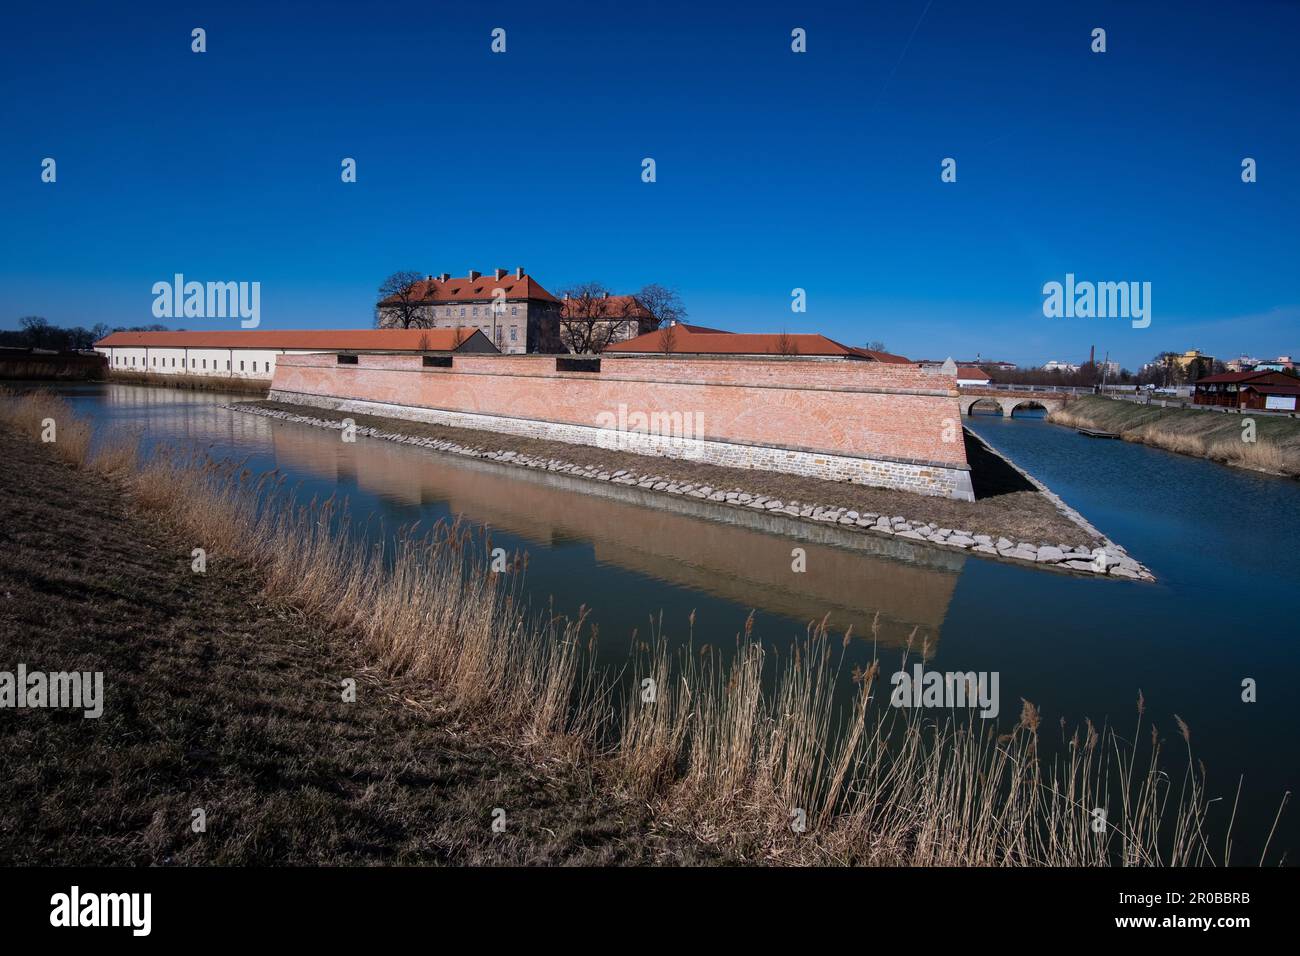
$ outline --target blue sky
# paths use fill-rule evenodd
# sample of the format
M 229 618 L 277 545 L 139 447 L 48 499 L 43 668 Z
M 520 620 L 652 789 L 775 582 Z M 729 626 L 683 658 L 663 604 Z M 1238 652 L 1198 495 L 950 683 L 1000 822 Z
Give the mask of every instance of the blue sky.
M 188 279 L 261 282 L 262 328 L 367 326 L 378 281 L 396 269 L 457 273 L 521 265 L 552 291 L 592 278 L 624 292 L 653 281 L 679 288 L 693 321 L 740 331 L 818 331 L 854 345 L 877 339 L 912 357 L 982 356 L 1026 363 L 1085 358 L 1090 344 L 1133 367 L 1164 349 L 1200 348 L 1222 356 L 1299 352 L 1300 152 L 1300 5 L 1279 0 L 1236 3 L 925 2 L 714 5 L 698 2 L 629 4 L 173 3 L 19 5 L 8 10 L 0 53 L 0 328 L 37 313 L 58 324 L 150 323 L 151 285 L 181 271 Z M 1152 325 L 1134 330 L 1126 319 L 1044 318 L 1041 286 L 1070 272 L 1093 281 L 1150 281 Z M 340 182 L 341 158 L 357 159 L 358 183 Z M 1241 183 L 1242 157 L 1257 159 L 1259 182 Z M 190 30 L 207 29 L 208 53 L 190 52 Z M 807 29 L 808 53 L 790 52 L 792 28 Z M 492 28 L 507 30 L 507 53 L 489 52 Z M 40 182 L 42 158 L 57 159 L 58 182 Z M 790 312 L 792 288 L 807 289 L 808 312 Z M 1092 28 L 1107 29 L 1107 53 L 1090 52 Z M 957 183 L 940 182 L 942 158 L 957 159 Z M 640 181 L 642 158 L 656 159 L 657 183 Z

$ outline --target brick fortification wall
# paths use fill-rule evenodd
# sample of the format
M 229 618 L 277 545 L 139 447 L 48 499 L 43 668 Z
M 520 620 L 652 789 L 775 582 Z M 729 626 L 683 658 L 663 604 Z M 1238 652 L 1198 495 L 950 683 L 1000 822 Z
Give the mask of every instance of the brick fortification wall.
M 605 357 L 598 372 L 558 372 L 554 355 L 454 355 L 452 367 L 424 367 L 420 355 L 362 354 L 356 364 L 339 365 L 334 354 L 284 355 L 276 365 L 271 400 L 660 455 L 735 467 L 777 471 L 969 500 L 972 494 L 954 378 L 899 364 L 789 358 L 743 358 Z

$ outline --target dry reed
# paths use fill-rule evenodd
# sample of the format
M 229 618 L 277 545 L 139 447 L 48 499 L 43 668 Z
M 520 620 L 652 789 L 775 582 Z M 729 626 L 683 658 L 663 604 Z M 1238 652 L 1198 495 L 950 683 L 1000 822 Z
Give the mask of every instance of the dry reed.
M 634 654 L 622 682 L 598 675 L 582 645 L 584 618 L 529 613 L 522 587 L 524 559 L 516 554 L 505 573 L 489 568 L 490 537 L 456 522 L 369 538 L 333 501 L 299 503 L 275 471 L 255 477 L 239 463 L 213 461 L 200 453 L 161 448 L 140 460 L 132 443 L 96 459 L 139 500 L 208 550 L 209 562 L 236 561 L 257 571 L 268 595 L 293 606 L 331 630 L 358 637 L 373 660 L 390 673 L 428 680 L 460 718 L 517 742 L 590 763 L 599 786 L 652 807 L 661 823 L 772 861 L 912 865 L 1201 865 L 1216 862 L 1206 836 L 1205 774 L 1192 759 L 1189 731 L 1179 718 L 1187 762 L 1178 786 L 1162 767 L 1164 746 L 1139 695 L 1137 725 L 1130 737 L 1090 723 L 1068 735 L 1064 724 L 1045 758 L 1038 710 L 1025 701 L 1017 724 L 1003 734 L 971 710 L 949 710 L 940 719 L 878 701 L 881 664 L 844 673 L 849 634 L 836 646 L 823 620 L 784 658 L 755 640 L 750 621 L 728 656 L 713 647 L 672 649 L 660 621 Z M 42 421 L 53 416 L 75 441 L 55 450 L 84 467 L 89 430 L 47 393 L 20 398 L 0 394 L 0 418 L 36 437 Z M 853 689 L 846 707 L 834 691 L 851 680 Z

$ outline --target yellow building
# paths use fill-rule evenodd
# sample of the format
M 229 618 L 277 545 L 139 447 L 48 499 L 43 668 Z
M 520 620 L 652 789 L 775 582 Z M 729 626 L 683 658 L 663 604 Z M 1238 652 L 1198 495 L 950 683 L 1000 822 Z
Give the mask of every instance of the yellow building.
M 1171 358 L 1179 371 L 1179 378 L 1184 381 L 1191 381 L 1212 374 L 1215 361 L 1214 357 L 1199 352 L 1199 350 L 1192 349 Z

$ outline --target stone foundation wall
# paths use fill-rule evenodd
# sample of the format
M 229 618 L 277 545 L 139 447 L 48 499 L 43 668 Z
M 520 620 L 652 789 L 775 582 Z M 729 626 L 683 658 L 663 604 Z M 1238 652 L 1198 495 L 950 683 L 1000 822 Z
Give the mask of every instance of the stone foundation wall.
M 277 365 L 271 400 L 627 451 L 885 487 L 966 500 L 973 499 L 954 380 L 907 366 L 862 362 L 777 359 L 604 358 L 599 372 L 558 372 L 554 356 L 454 356 L 451 368 L 423 367 L 420 356 L 361 355 L 356 365 L 338 365 L 333 354 L 286 356 Z

